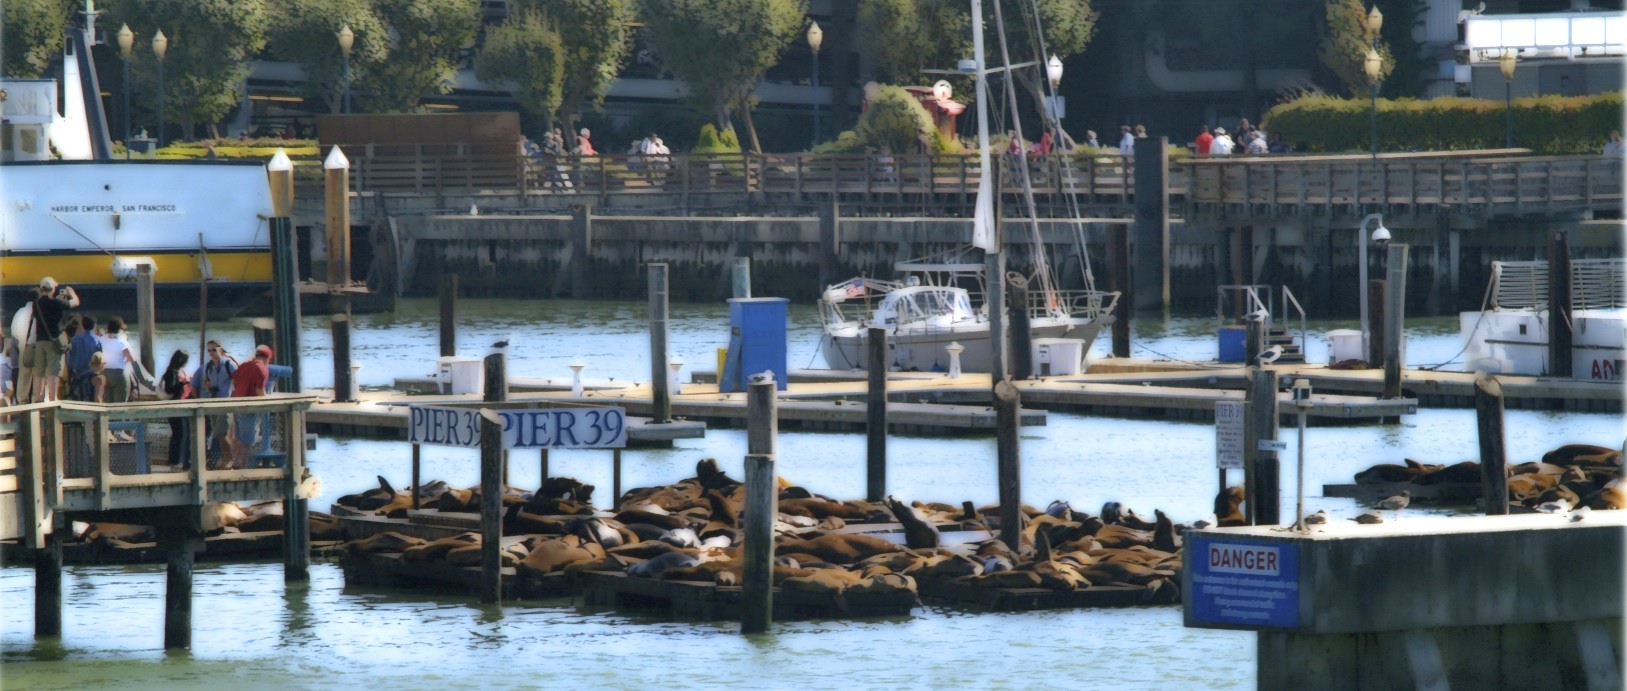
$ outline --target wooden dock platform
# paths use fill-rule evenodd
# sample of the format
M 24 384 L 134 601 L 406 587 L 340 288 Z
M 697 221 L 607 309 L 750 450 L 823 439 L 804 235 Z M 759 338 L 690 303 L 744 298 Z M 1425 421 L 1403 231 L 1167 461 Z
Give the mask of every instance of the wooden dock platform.
M 743 589 L 737 586 L 722 586 L 707 582 L 660 580 L 632 577 L 620 572 L 590 571 L 579 574 L 585 604 L 633 609 L 661 609 L 678 618 L 709 620 L 737 620 L 740 616 L 740 602 Z M 921 603 L 915 593 L 903 592 L 877 593 L 848 593 L 835 597 L 828 595 L 773 588 L 773 619 L 782 620 L 907 616 Z
M 198 561 L 212 562 L 280 558 L 284 555 L 284 531 L 277 530 L 215 535 L 203 538 L 202 549 L 195 554 Z M 124 543 L 116 547 L 83 542 L 68 542 L 63 544 L 63 563 L 68 564 L 136 564 L 165 563 L 167 553 L 155 542 Z M 31 557 L 19 544 L 5 543 L 0 545 L 0 559 L 8 563 L 22 563 Z M 312 540 L 310 544 L 313 552 L 318 553 L 333 549 L 341 542 Z
M 1373 504 L 1406 491 L 1410 491 L 1412 501 L 1416 503 L 1473 504 L 1483 496 L 1483 489 L 1480 483 L 1439 483 L 1424 485 L 1408 482 L 1388 482 L 1384 483 L 1342 484 L 1328 484 L 1323 486 L 1323 496 L 1354 499 L 1363 504 Z
M 351 403 L 326 401 L 313 405 L 307 416 L 307 425 L 311 430 L 329 434 L 406 439 L 411 405 L 478 405 L 482 398 L 472 395 L 415 395 L 376 391 L 363 393 L 360 401 Z M 679 439 L 704 438 L 705 423 L 691 420 L 677 420 L 656 425 L 649 417 L 636 417 L 629 415 L 626 419 L 629 446 L 637 447 L 666 446 Z M 559 400 L 533 397 L 514 397 L 501 405 L 505 407 L 521 407 L 530 402 L 541 408 Z

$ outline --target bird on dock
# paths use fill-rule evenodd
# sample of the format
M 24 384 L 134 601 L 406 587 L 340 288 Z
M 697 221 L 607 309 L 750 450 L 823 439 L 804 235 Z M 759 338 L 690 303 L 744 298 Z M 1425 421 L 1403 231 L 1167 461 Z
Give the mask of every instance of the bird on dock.
M 1313 514 L 1304 517 L 1303 522 L 1307 525 L 1322 525 L 1326 524 L 1328 520 L 1328 516 L 1326 510 L 1321 510 Z
M 1278 360 L 1284 353 L 1284 348 L 1280 345 L 1275 345 L 1264 350 L 1258 357 L 1260 364 L 1271 364 Z
M 1539 512 L 1551 514 L 1566 513 L 1570 511 L 1571 507 L 1569 503 L 1562 501 L 1548 501 L 1540 504 L 1535 508 Z
M 1354 521 L 1360 524 L 1369 525 L 1384 523 L 1382 516 L 1375 512 L 1366 512 L 1352 519 Z
M 1392 512 L 1392 517 L 1395 517 L 1403 509 L 1407 508 L 1410 504 L 1411 495 L 1409 490 L 1405 490 L 1400 494 L 1389 497 L 1379 502 L 1377 506 L 1382 509 L 1387 510 Z
M 1249 313 L 1243 318 L 1249 322 L 1264 322 L 1269 316 L 1269 311 L 1263 308 Z

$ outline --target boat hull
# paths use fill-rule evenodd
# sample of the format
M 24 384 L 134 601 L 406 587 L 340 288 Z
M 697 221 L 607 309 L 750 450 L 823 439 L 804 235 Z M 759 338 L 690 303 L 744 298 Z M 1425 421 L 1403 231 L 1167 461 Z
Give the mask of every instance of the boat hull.
M 949 371 L 950 357 L 946 348 L 951 343 L 958 343 L 965 348 L 960 357 L 961 371 L 972 373 L 987 373 L 993 369 L 988 323 L 983 322 L 966 328 L 932 330 L 909 333 L 890 333 L 888 341 L 889 368 L 904 371 Z M 855 326 L 828 328 L 821 347 L 827 366 L 833 369 L 868 369 L 869 337 L 865 329 Z M 1032 338 L 1069 338 L 1083 341 L 1082 352 L 1088 352 L 1104 323 L 1100 320 L 1072 320 L 1034 324 L 1030 330 Z

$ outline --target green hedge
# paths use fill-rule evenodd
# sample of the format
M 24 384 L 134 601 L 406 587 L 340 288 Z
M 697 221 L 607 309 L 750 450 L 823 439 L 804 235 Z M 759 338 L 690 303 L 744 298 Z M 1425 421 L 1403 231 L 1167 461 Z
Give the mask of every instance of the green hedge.
M 1505 102 L 1497 100 L 1442 97 L 1429 100 L 1403 99 L 1380 99 L 1377 104 L 1379 151 L 1418 151 L 1504 148 L 1505 140 Z M 1599 154 L 1611 130 L 1623 128 L 1623 92 L 1569 97 L 1552 95 L 1520 98 L 1512 100 L 1513 146 L 1547 154 Z M 1267 112 L 1260 127 L 1291 144 L 1297 143 L 1314 152 L 1368 151 L 1371 137 L 1371 101 L 1314 95 L 1277 105 Z

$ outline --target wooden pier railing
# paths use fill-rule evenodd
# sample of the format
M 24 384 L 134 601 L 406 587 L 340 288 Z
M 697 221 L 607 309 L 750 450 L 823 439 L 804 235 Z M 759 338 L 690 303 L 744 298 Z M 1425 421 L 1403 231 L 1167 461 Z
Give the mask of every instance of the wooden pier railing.
M 584 196 L 675 195 L 687 203 L 721 195 L 757 194 L 798 199 L 839 198 L 868 205 L 967 204 L 974 200 L 982 174 L 975 155 L 678 154 L 661 156 L 611 155 L 581 158 L 530 157 L 507 147 L 368 147 L 351 153 L 353 189 L 360 193 L 554 195 L 562 206 Z M 1311 210 L 1348 206 L 1481 207 L 1496 213 L 1545 213 L 1622 209 L 1623 158 L 1599 156 L 1524 156 L 1524 149 L 1327 156 L 1281 155 L 1175 159 L 1166 174 L 1173 207 L 1199 212 L 1218 210 L 1272 212 L 1287 206 Z M 1032 185 L 1042 204 L 1061 204 L 1072 193 L 1084 204 L 1122 208 L 1134 201 L 1134 158 L 1111 153 L 1030 156 L 1028 164 Z M 1003 193 L 1023 192 L 1018 158 L 1001 155 Z M 530 205 L 549 206 L 547 199 L 532 199 Z

